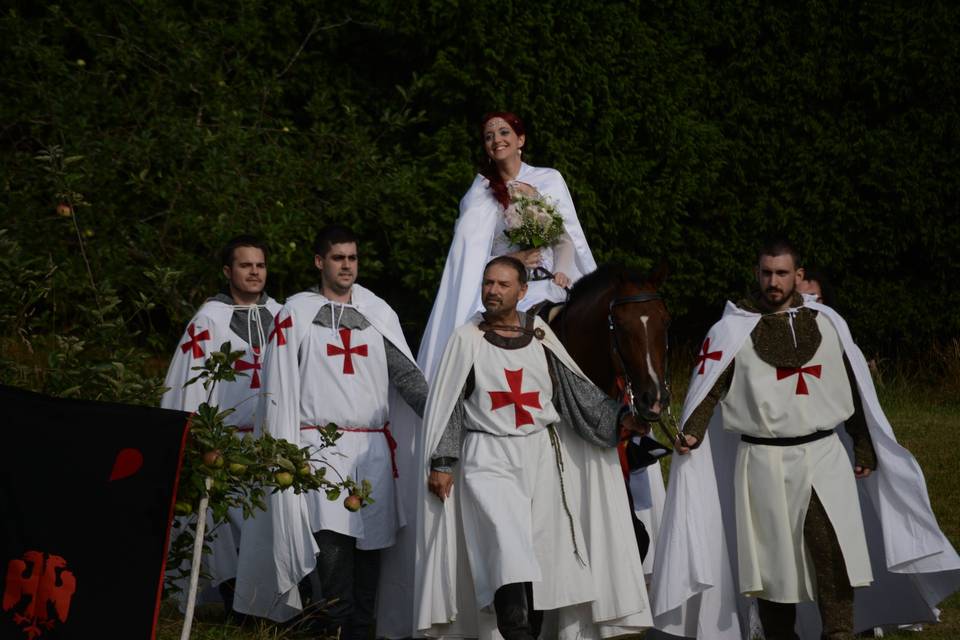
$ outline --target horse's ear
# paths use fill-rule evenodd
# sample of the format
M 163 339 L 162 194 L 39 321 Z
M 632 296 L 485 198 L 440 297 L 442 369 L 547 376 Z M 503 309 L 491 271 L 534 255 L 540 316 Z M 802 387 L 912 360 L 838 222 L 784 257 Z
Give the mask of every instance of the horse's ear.
M 649 282 L 658 288 L 664 283 L 669 273 L 669 268 L 666 259 L 662 258 L 657 267 L 650 277 Z

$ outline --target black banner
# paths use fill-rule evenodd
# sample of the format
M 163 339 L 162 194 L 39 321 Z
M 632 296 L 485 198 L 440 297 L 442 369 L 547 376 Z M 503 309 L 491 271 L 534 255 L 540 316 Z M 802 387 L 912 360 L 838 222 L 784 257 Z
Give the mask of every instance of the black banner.
M 104 638 L 147 639 L 154 638 L 172 511 L 188 420 L 186 413 L 155 408 L 52 398 L 0 385 L 0 406 L 3 412 L 0 463 L 0 639 L 39 640 Z

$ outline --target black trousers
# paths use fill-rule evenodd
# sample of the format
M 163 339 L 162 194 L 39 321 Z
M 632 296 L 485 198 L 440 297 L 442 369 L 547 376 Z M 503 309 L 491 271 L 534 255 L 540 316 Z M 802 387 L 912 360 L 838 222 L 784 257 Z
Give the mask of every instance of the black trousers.
M 319 547 L 316 571 L 322 592 L 315 600 L 323 604 L 317 614 L 326 633 L 345 640 L 371 640 L 374 636 L 376 599 L 380 565 L 379 550 L 368 551 L 356 549 L 356 538 L 335 532 L 323 530 L 314 534 Z

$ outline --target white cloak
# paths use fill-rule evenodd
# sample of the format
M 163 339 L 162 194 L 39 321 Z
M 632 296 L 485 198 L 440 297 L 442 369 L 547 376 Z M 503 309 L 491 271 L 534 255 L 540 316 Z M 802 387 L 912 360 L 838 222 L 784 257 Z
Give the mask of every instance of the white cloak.
M 432 383 L 437 365 L 450 336 L 475 313 L 481 310 L 480 294 L 483 268 L 490 259 L 496 225 L 503 212 L 492 191 L 486 178 L 478 174 L 460 203 L 460 214 L 456 222 L 440 285 L 421 343 L 417 359 L 428 381 Z M 562 175 L 553 168 L 538 168 L 522 163 L 516 181 L 528 184 L 555 203 L 564 220 L 564 227 L 575 251 L 556 255 L 555 271 L 563 272 L 574 282 L 597 268 L 577 215 L 573 202 Z M 529 294 L 525 302 L 530 305 L 539 301 Z
M 167 389 L 161 399 L 161 407 L 192 412 L 207 400 L 208 392 L 199 381 L 185 388 L 184 383 L 198 374 L 191 368 L 202 366 L 211 352 L 218 350 L 224 342 L 230 341 L 232 350 L 246 350 L 241 360 L 245 363 L 236 368 L 246 373 L 246 377 L 240 376 L 233 382 L 217 382 L 210 403 L 219 405 L 221 409 L 236 408 L 235 412 L 226 418 L 225 422 L 231 425 L 252 426 L 259 393 L 256 387 L 252 388 L 255 372 L 258 381 L 263 373 L 255 368 L 244 368 L 259 365 L 262 354 L 254 354 L 251 345 L 230 329 L 230 321 L 235 310 L 250 310 L 251 332 L 262 331 L 261 345 L 265 344 L 270 327 L 259 327 L 259 313 L 255 310 L 257 305 L 231 305 L 212 298 L 205 302 L 190 321 L 175 351 L 167 372 L 164 384 Z M 275 300 L 268 297 L 264 305 L 274 317 L 282 306 Z
M 855 590 L 855 630 L 862 630 L 881 625 L 935 620 L 934 605 L 960 587 L 960 558 L 941 530 L 931 509 L 923 474 L 913 456 L 897 442 L 890 425 L 882 411 L 865 358 L 854 342 L 845 322 L 833 309 L 805 298 L 804 305 L 822 313 L 836 329 L 855 376 L 879 466 L 868 478 L 857 481 L 874 576 L 873 585 Z M 749 638 L 749 600 L 738 593 L 736 574 L 736 533 L 733 512 L 733 464 L 739 436 L 722 429 L 720 410 L 715 412 L 701 446 L 686 456 L 674 456 L 656 554 L 658 564 L 650 591 L 656 628 L 676 636 L 727 639 Z M 692 376 L 680 423 L 684 425 L 751 334 L 761 316 L 728 303 L 721 320 L 711 328 Z M 820 630 L 814 603 L 798 605 L 798 628 L 804 640 L 819 639 Z M 850 438 L 838 428 L 848 447 Z
M 235 310 L 248 311 L 249 329 L 253 334 L 260 333 L 260 345 L 265 344 L 269 328 L 261 326 L 258 305 L 231 305 L 216 299 L 210 299 L 201 306 L 189 323 L 175 350 L 163 385 L 167 388 L 161 399 L 161 407 L 192 412 L 208 400 L 222 410 L 233 408 L 234 412 L 225 418 L 225 423 L 242 428 L 250 428 L 255 419 L 261 380 L 260 371 L 262 353 L 256 353 L 246 340 L 231 330 L 231 319 Z M 213 530 L 209 553 L 203 555 L 202 563 L 211 580 L 201 583 L 199 602 L 220 601 L 219 593 L 205 593 L 206 587 L 214 587 L 236 576 L 237 566 L 237 543 L 242 525 L 242 509 L 231 509 L 228 521 L 222 523 Z M 185 387 L 186 382 L 198 374 L 192 368 L 202 366 L 210 353 L 216 350 L 226 341 L 231 342 L 231 349 L 246 351 L 234 367 L 248 375 L 238 377 L 234 382 L 224 381 L 218 382 L 210 394 L 199 381 Z M 268 296 L 264 305 L 274 316 L 282 306 Z M 208 517 L 207 527 L 213 527 L 212 517 Z M 180 594 L 186 596 L 186 584 Z M 175 524 L 175 530 L 179 530 L 179 524 Z
M 239 561 L 234 607 L 238 611 L 283 622 L 297 615 L 303 609 L 297 584 L 315 568 L 318 548 L 313 537 L 305 497 L 288 490 L 267 496 L 267 511 L 257 513 L 245 522 Z M 255 426 L 257 435 L 267 430 L 272 435 L 301 446 L 299 380 L 274 380 L 270 376 L 281 375 L 277 349 L 296 348 L 300 339 L 312 323 L 312 317 L 305 322 L 291 320 L 290 311 L 286 306 L 277 316 L 264 359 L 264 378 L 286 389 L 285 400 L 274 408 L 269 424 L 261 422 Z M 413 362 L 413 357 L 403 335 L 397 315 L 387 303 L 362 286 L 355 284 L 352 289 L 351 303 L 377 331 Z M 394 411 L 403 407 L 413 413 L 391 387 L 391 429 L 401 448 L 408 446 L 414 435 L 411 424 L 402 425 L 402 420 L 394 420 Z M 309 298 L 327 299 L 317 293 L 303 292 L 289 299 L 288 307 Z M 402 466 L 403 460 L 399 455 L 397 461 L 401 477 L 412 473 Z M 264 396 L 260 403 L 271 401 Z
M 425 410 L 424 437 L 418 439 L 417 456 L 419 463 L 415 605 L 416 635 L 450 638 L 498 638 L 494 614 L 478 611 L 460 523 L 459 490 L 463 483 L 458 468 L 451 496 L 442 502 L 427 490 L 427 481 L 431 456 L 441 438 L 483 338 L 479 314 L 453 334 L 440 362 Z M 583 607 L 602 638 L 636 632 L 652 623 L 639 554 L 624 551 L 637 549 L 626 500 L 626 492 L 616 448 L 598 448 L 585 442 L 577 435 L 560 428 L 559 433 L 568 455 L 565 464 L 566 489 L 582 507 L 577 514 L 584 536 L 582 543 L 591 569 L 596 599 Z M 545 331 L 543 343 L 566 367 L 581 377 L 586 378 L 547 325 L 537 318 L 535 325 Z

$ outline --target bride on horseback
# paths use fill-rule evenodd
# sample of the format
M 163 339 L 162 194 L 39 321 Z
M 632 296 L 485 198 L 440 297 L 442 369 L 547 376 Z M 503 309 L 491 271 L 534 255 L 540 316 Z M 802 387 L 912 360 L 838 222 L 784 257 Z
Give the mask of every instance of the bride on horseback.
M 518 307 L 522 311 L 542 301 L 563 302 L 566 298 L 566 288 L 583 276 L 595 270 L 596 266 L 564 179 L 556 169 L 533 167 L 522 161 L 522 152 L 526 142 L 525 126 L 515 114 L 495 111 L 482 119 L 483 145 L 487 161 L 463 198 L 439 288 L 418 353 L 418 363 L 429 381 L 432 377 L 440 356 L 451 333 L 480 309 L 480 285 L 483 267 L 493 256 L 510 255 L 523 262 L 532 275 L 527 294 Z M 562 233 L 552 242 L 539 247 L 521 246 L 511 239 L 512 229 L 520 224 L 520 209 L 531 205 L 539 216 L 545 217 L 551 213 L 562 218 Z

